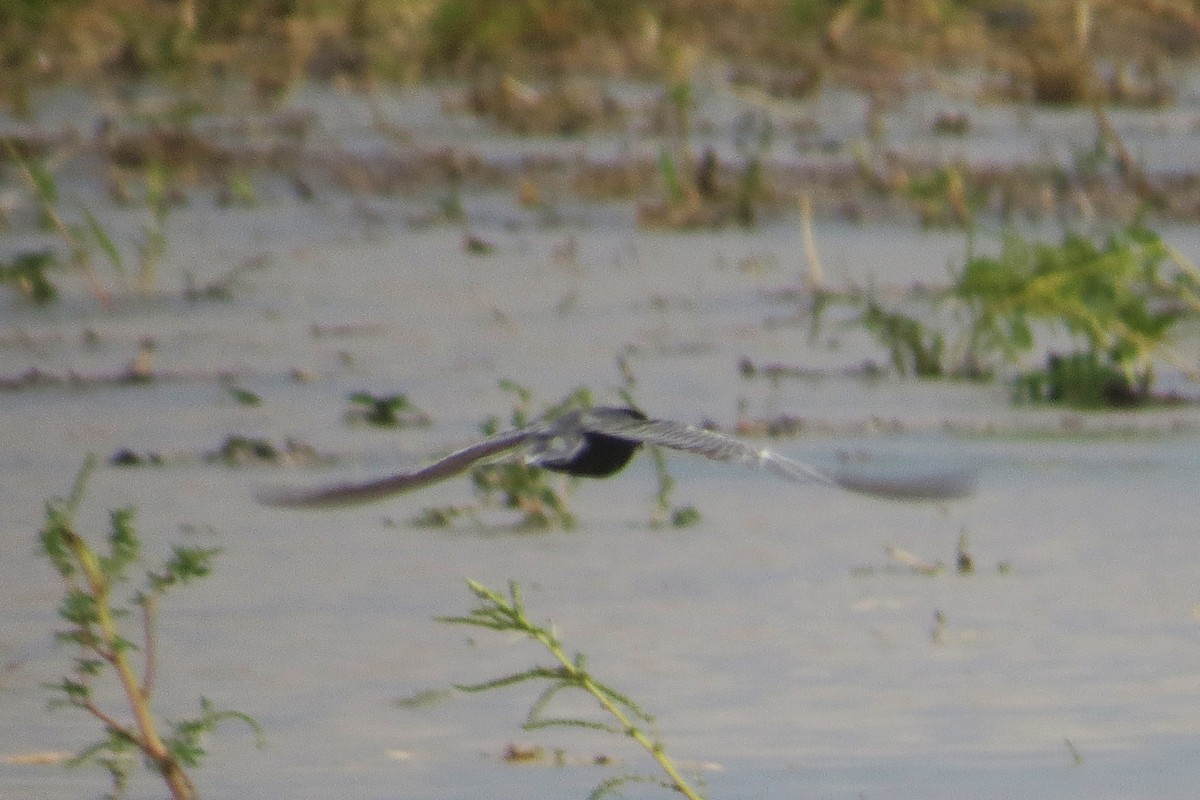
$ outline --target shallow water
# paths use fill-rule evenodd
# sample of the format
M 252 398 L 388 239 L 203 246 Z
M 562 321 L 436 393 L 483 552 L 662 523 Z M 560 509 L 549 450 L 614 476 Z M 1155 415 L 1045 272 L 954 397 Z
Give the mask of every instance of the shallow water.
M 150 335 L 160 379 L 145 385 L 43 386 L 0 394 L 0 538 L 0 662 L 1 755 L 76 750 L 93 741 L 98 727 L 76 713 L 46 713 L 43 683 L 61 678 L 69 656 L 50 645 L 58 587 L 33 550 L 45 497 L 66 491 L 85 451 L 107 455 L 122 447 L 174 456 L 166 468 L 102 469 L 93 480 L 80 529 L 100 536 L 108 509 L 131 504 L 152 559 L 176 541 L 222 547 L 214 575 L 171 596 L 162 609 L 158 698 L 168 718 L 191 714 L 199 695 L 256 717 L 268 731 L 265 751 L 232 722 L 215 737 L 198 783 L 209 797 L 580 797 L 621 768 L 649 769 L 625 741 L 578 731 L 523 733 L 518 727 L 533 696 L 519 689 L 408 708 L 393 702 L 418 692 L 494 677 L 544 659 L 529 643 L 435 624 L 433 617 L 469 610 L 468 576 L 498 588 L 520 580 L 532 616 L 552 620 L 569 648 L 587 652 L 594 673 L 651 709 L 670 754 L 699 768 L 713 798 L 1194 797 L 1200 771 L 1200 608 L 1193 496 L 1200 451 L 1194 409 L 1091 416 L 1010 407 L 1005 387 L 858 378 L 843 371 L 883 357 L 864 335 L 836 323 L 811 342 L 806 321 L 778 290 L 795 287 L 804 268 L 797 226 L 777 221 L 751 233 L 644 233 L 610 207 L 590 208 L 551 228 L 500 194 L 465 197 L 470 229 L 496 244 L 494 255 L 467 255 L 461 227 L 405 225 L 419 197 L 356 200 L 328 192 L 309 205 L 275 193 L 250 209 L 218 210 L 202 197 L 172 213 L 159 293 L 103 312 L 76 286 L 60 306 L 43 312 L 4 297 L 0 374 L 119 374 Z M 465 478 L 359 510 L 295 513 L 254 505 L 255 485 L 379 474 L 472 439 L 479 421 L 512 405 L 496 380 L 511 377 L 549 402 L 582 385 L 615 402 L 620 354 L 637 375 L 636 398 L 653 415 L 733 426 L 740 403 L 751 416 L 800 415 L 812 433 L 772 445 L 793 457 L 833 466 L 841 453 L 864 453 L 884 468 L 979 467 L 978 495 L 943 506 L 897 504 L 786 483 L 694 459 L 671 458 L 677 502 L 698 505 L 703 521 L 684 531 L 650 529 L 655 476 L 647 458 L 612 480 L 575 486 L 571 503 L 582 524 L 571 533 L 519 534 L 504 527 L 427 530 L 407 523 L 424 507 L 470 501 Z M 960 234 L 820 221 L 816 232 L 830 282 L 896 287 L 939 282 L 964 249 Z M 196 459 L 232 432 L 273 439 L 295 436 L 340 459 L 327 469 L 215 467 Z M 0 797 L 74 798 L 101 794 L 101 772 L 0 763 Z M 344 424 L 348 394 L 404 392 L 435 419 L 433 427 L 384 432 Z M 573 762 L 608 753 L 620 766 L 519 767 L 499 762 L 511 741 L 562 748 Z M 978 573 L 917 576 L 886 556 L 888 546 L 950 563 L 965 530 Z M 185 271 L 203 283 L 256 256 L 266 265 L 243 276 L 230 302 L 182 302 Z M 744 381 L 736 369 L 740 357 L 824 370 L 812 380 Z M 262 407 L 237 406 L 218 376 L 261 395 Z M 318 92 L 303 98 L 328 117 L 350 102 Z M 137 215 L 110 209 L 105 220 L 132 237 Z M 425 98 L 414 114 L 424 135 L 440 130 Z M 1167 232 L 1194 260 L 1200 257 L 1189 231 Z M 132 796 L 156 796 L 162 789 L 141 778 Z M 366 133 L 346 114 L 338 136 Z M 557 258 L 571 236 L 574 259 Z M 935 611 L 946 621 L 935 642 Z

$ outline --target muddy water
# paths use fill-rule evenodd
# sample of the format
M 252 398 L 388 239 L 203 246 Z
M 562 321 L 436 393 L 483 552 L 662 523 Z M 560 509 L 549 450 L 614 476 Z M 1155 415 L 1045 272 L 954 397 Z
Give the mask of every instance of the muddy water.
M 234 722 L 223 727 L 197 780 L 208 797 L 579 797 L 620 770 L 647 766 L 624 741 L 576 731 L 521 733 L 531 694 L 518 690 L 403 707 L 397 699 L 504 674 L 545 659 L 526 642 L 438 625 L 432 617 L 469 610 L 468 576 L 497 587 L 520 580 L 532 615 L 552 620 L 569 648 L 587 652 L 593 672 L 647 706 L 670 752 L 700 773 L 713 798 L 1193 797 L 1200 774 L 1200 604 L 1194 485 L 1200 459 L 1193 409 L 1092 416 L 1010 407 L 1004 387 L 860 378 L 853 368 L 882 354 L 835 315 L 815 341 L 788 290 L 804 269 L 797 226 L 777 220 L 752 233 L 640 233 L 629 210 L 586 206 L 553 227 L 500 194 L 465 197 L 470 229 L 496 246 L 489 256 L 466 253 L 462 226 L 407 224 L 430 198 L 354 199 L 328 191 L 309 204 L 277 191 L 250 208 L 219 210 L 203 195 L 173 214 L 157 293 L 104 311 L 68 280 L 64 302 L 47 312 L 4 298 L 0 374 L 119 375 L 151 336 L 156 380 L 138 385 L 36 386 L 0 395 L 0 538 L 1 754 L 76 751 L 93 741 L 98 727 L 74 712 L 46 713 L 43 683 L 61 678 L 68 656 L 50 644 L 58 595 L 48 567 L 33 552 L 45 497 L 65 491 L 85 452 L 107 455 L 122 447 L 168 455 L 165 468 L 102 469 L 95 477 L 79 527 L 100 536 L 107 509 L 132 505 L 150 558 L 178 542 L 223 548 L 213 576 L 172 596 L 163 607 L 157 695 L 167 718 L 192 714 L 200 695 L 258 718 L 268 733 L 264 751 Z M 788 455 L 831 466 L 846 452 L 887 468 L 979 467 L 979 494 L 944 506 L 897 504 L 786 483 L 694 459 L 672 458 L 678 502 L 696 504 L 704 519 L 684 531 L 651 529 L 654 471 L 644 458 L 615 479 L 572 488 L 579 528 L 569 533 L 517 534 L 503 522 L 438 531 L 409 524 L 422 507 L 471 501 L 466 479 L 358 510 L 295 513 L 257 507 L 250 496 L 261 482 L 334 480 L 384 473 L 472 439 L 480 419 L 511 407 L 497 380 L 510 377 L 551 401 L 582 385 L 614 402 L 621 354 L 635 372 L 637 400 L 654 415 L 732 426 L 738 414 L 803 416 L 811 433 L 773 445 Z M 820 221 L 816 229 L 829 281 L 895 288 L 939 280 L 964 250 L 961 235 Z M 230 433 L 306 441 L 338 460 L 333 466 L 224 468 L 200 460 Z M 0 797 L 78 798 L 103 792 L 100 771 L 0 763 Z M 403 391 L 435 420 L 430 427 L 387 432 L 345 425 L 349 393 Z M 887 556 L 888 547 L 949 564 L 965 530 L 977 573 L 918 575 Z M 259 259 L 225 302 L 180 300 L 187 272 L 201 285 L 251 259 Z M 565 750 L 566 768 L 505 766 L 499 757 L 514 740 Z M 811 367 L 813 378 L 776 383 L 739 377 L 739 358 Z M 105 221 L 129 242 L 141 221 L 129 210 L 105 209 Z M 220 376 L 263 397 L 259 407 L 237 405 Z M 350 101 L 315 93 L 306 100 L 366 136 L 330 108 Z M 421 103 L 424 135 L 453 126 Z M 1182 230 L 1167 235 L 1199 258 L 1195 237 Z M 159 796 L 154 782 L 139 778 L 132 796 Z M 618 760 L 616 768 L 581 765 L 600 753 Z M 79 178 L 76 190 L 100 205 L 96 187 Z

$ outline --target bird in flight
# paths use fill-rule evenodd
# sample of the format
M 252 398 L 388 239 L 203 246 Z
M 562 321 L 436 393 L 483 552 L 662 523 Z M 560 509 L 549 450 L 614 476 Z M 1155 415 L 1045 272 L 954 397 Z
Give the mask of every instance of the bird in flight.
M 256 496 L 264 505 L 301 508 L 325 508 L 375 501 L 391 495 L 418 489 L 465 472 L 479 462 L 520 452 L 534 466 L 574 476 L 603 478 L 622 470 L 644 444 L 698 454 L 716 461 L 760 468 L 794 482 L 825 485 L 874 496 L 902 500 L 937 501 L 965 497 L 974 491 L 974 473 L 962 470 L 933 475 L 872 477 L 821 469 L 754 446 L 726 434 L 683 423 L 649 418 L 632 407 L 598 407 L 570 411 L 562 415 L 501 433 L 457 451 L 422 468 L 366 482 L 338 484 L 315 488 L 279 487 L 263 489 Z

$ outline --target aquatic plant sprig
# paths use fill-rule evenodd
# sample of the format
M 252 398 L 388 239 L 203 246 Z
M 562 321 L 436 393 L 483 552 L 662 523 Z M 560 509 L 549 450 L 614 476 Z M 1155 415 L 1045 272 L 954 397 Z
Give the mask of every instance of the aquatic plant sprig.
M 100 280 L 92 266 L 90 250 L 76 231 L 66 224 L 58 210 L 59 197 L 57 184 L 51 174 L 41 163 L 24 157 L 11 139 L 5 138 L 4 143 L 9 156 L 19 168 L 25 180 L 35 193 L 41 203 L 45 219 L 67 246 L 71 254 L 71 259 L 80 269 L 90 292 L 103 306 L 108 307 L 112 302 L 111 294 Z M 90 230 L 106 253 L 116 253 L 111 240 L 89 211 L 86 215 Z M 120 269 L 119 256 L 113 267 Z
M 660 741 L 648 734 L 643 727 L 653 721 L 653 717 L 627 696 L 598 680 L 588 671 L 584 654 L 568 655 L 558 637 L 550 628 L 536 624 L 527 617 L 519 584 L 510 580 L 507 596 L 469 578 L 468 586 L 480 603 L 468 616 L 437 617 L 437 621 L 448 624 L 461 624 L 502 632 L 520 633 L 534 639 L 554 658 L 556 666 L 539 666 L 476 684 L 454 685 L 457 690 L 470 693 L 478 693 L 534 681 L 544 681 L 550 683 L 534 702 L 522 727 L 526 730 L 560 727 L 584 728 L 604 731 L 631 738 L 650 755 L 666 775 L 666 780 L 644 775 L 628 775 L 608 779 L 596 787 L 590 797 L 598 798 L 629 782 L 653 781 L 692 800 L 701 800 L 702 796 L 684 778 Z M 561 692 L 573 689 L 583 691 L 595 698 L 615 723 L 572 717 L 549 716 L 546 711 L 553 699 Z
M 141 543 L 133 527 L 133 509 L 127 508 L 111 512 L 107 554 L 95 551 L 75 529 L 75 518 L 97 460 L 90 456 L 78 473 L 70 495 L 46 502 L 46 523 L 39 536 L 41 550 L 62 579 L 66 590 L 58 614 L 69 626 L 55 635 L 60 643 L 79 647 L 72 674 L 46 687 L 58 693 L 50 706 L 82 709 L 102 723 L 106 736 L 68 761 L 69 766 L 94 761 L 108 770 L 114 784 L 109 797 L 122 797 L 132 769 L 133 756 L 140 753 L 148 767 L 162 776 L 174 800 L 192 800 L 198 795 L 187 769 L 198 766 L 205 752 L 202 739 L 222 721 L 240 719 L 254 731 L 261 747 L 264 733 L 256 721 L 242 712 L 217 709 L 208 699 L 201 696 L 198 716 L 167 724 L 157 718 L 152 707 L 156 674 L 156 614 L 159 601 L 168 589 L 208 575 L 217 549 L 173 547 L 171 556 L 157 570 L 147 570 L 145 588 L 134 593 L 129 604 L 141 610 L 141 642 L 126 637 L 119 620 L 131 615 L 131 608 L 113 602 L 114 590 L 128 582 L 128 571 L 141 561 Z M 96 681 L 111 670 L 129 704 L 129 719 L 101 706 L 94 695 Z M 134 663 L 134 652 L 142 652 L 140 671 Z
M 576 526 L 576 519 L 569 506 L 568 489 L 556 487 L 551 481 L 551 473 L 537 465 L 521 461 L 482 465 L 473 470 L 471 476 L 477 492 L 483 502 L 488 504 L 499 493 L 503 507 L 520 511 L 523 515 L 518 527 L 535 530 L 557 527 L 568 530 Z M 500 380 L 500 388 L 515 395 L 516 401 L 510 414 L 509 423 L 513 428 L 526 427 L 532 420 L 533 393 L 529 388 L 510 380 Z M 573 392 L 561 401 L 544 409 L 543 416 L 553 419 L 573 409 L 592 407 L 591 391 L 582 387 Z M 485 436 L 495 435 L 504 427 L 499 417 L 491 416 L 479 427 Z
M 56 300 L 59 294 L 58 288 L 47 274 L 48 270 L 57 265 L 57 258 L 51 249 L 18 252 L 10 261 L 0 261 L 0 285 L 11 285 L 20 294 L 37 305 L 46 305 Z
M 170 185 L 172 178 L 169 168 L 162 162 L 157 160 L 148 164 L 146 172 L 146 203 L 149 219 L 142 227 L 142 238 L 138 246 L 138 261 L 137 286 L 140 293 L 147 295 L 152 292 L 156 284 L 158 267 L 166 254 L 167 244 L 166 228 L 169 215 L 172 207 Z M 110 239 L 88 211 L 89 224 L 111 262 L 118 268 L 121 262 L 120 256 Z
M 112 306 L 112 292 L 102 282 L 93 265 L 93 256 L 97 248 L 103 254 L 123 287 L 128 290 L 130 282 L 121 251 L 108 231 L 88 206 L 79 203 L 78 213 L 82 218 L 82 224 L 69 225 L 60 209 L 62 204 L 57 181 L 43 163 L 23 157 L 11 140 L 5 139 L 4 143 L 10 156 L 20 169 L 24 178 L 38 198 L 46 225 L 54 231 L 70 253 L 70 262 L 81 271 L 90 293 L 105 307 Z M 169 167 L 160 161 L 153 161 L 147 166 L 145 202 L 149 220 L 141 227 L 141 240 L 137 243 L 138 267 L 135 283 L 137 292 L 148 296 L 155 288 L 158 268 L 167 251 L 167 222 L 174 203 L 172 185 L 175 177 Z M 40 303 L 54 300 L 54 294 L 43 294 Z
M 350 407 L 344 416 L 348 423 L 363 423 L 379 427 L 424 427 L 432 424 L 432 418 L 412 402 L 408 395 L 402 392 L 378 395 L 365 390 L 352 393 L 349 398 Z

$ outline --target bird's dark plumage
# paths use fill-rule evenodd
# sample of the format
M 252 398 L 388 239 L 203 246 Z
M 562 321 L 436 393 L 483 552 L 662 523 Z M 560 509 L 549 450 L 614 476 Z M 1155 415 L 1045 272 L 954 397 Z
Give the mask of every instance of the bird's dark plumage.
M 268 505 L 291 507 L 330 507 L 378 500 L 390 495 L 420 488 L 461 473 L 480 462 L 522 449 L 530 464 L 575 476 L 604 478 L 621 470 L 644 444 L 694 453 L 718 461 L 762 468 L 791 481 L 822 484 L 882 497 L 911 500 L 945 500 L 968 495 L 974 490 L 974 475 L 967 471 L 928 476 L 874 478 L 830 472 L 753 446 L 731 436 L 682 423 L 650 419 L 636 409 L 625 407 L 601 407 L 570 411 L 558 417 L 499 434 L 451 454 L 423 468 L 364 483 L 335 485 L 316 489 L 290 488 L 270 489 L 260 492 L 257 499 Z
M 624 468 L 632 459 L 642 444 L 641 440 L 620 437 L 588 429 L 585 425 L 582 430 L 582 441 L 576 449 L 563 457 L 543 457 L 536 460 L 538 466 L 575 476 L 600 478 L 612 475 Z M 623 417 L 633 420 L 646 420 L 646 416 L 640 411 L 630 408 L 602 408 L 591 412 L 598 420 L 606 418 L 619 419 Z

